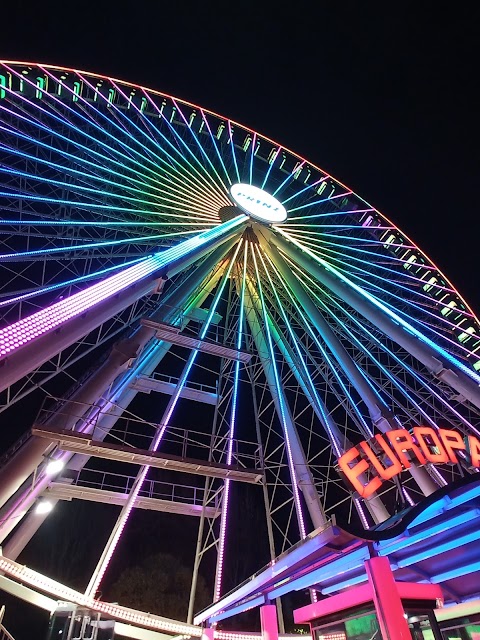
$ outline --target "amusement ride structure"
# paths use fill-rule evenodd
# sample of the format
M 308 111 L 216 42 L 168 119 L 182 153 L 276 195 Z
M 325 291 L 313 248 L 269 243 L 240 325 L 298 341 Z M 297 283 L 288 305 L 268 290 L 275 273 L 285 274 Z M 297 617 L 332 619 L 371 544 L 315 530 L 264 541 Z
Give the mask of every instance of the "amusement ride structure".
M 0 67 L 0 308 L 0 409 L 4 432 L 28 402 L 40 409 L 34 421 L 25 424 L 26 433 L 4 456 L 0 470 L 1 587 L 40 602 L 65 601 L 131 624 L 176 635 L 200 636 L 207 625 L 298 588 L 307 588 L 313 601 L 365 580 L 359 568 L 371 552 L 390 557 L 395 572 L 409 570 L 408 580 L 442 585 L 445 601 L 458 602 L 477 596 L 475 575 L 480 569 L 478 514 L 480 447 L 480 325 L 470 307 L 430 259 L 385 216 L 329 174 L 264 136 L 193 104 L 123 81 L 54 66 L 5 61 Z M 192 516 L 198 533 L 187 622 L 179 622 L 103 602 L 95 597 L 133 509 L 148 509 Z M 16 562 L 56 501 L 74 499 L 118 505 L 118 518 L 83 594 Z M 266 556 L 258 564 L 272 563 L 236 595 L 224 594 L 224 565 L 238 550 L 228 514 L 240 483 L 250 483 L 265 514 Z M 216 552 L 213 605 L 202 614 L 195 609 L 196 584 L 204 555 Z M 303 549 L 315 575 L 281 560 Z M 145 406 L 155 407 L 155 420 L 145 416 Z M 462 561 L 448 555 L 463 545 Z M 420 566 L 434 556 L 437 568 Z

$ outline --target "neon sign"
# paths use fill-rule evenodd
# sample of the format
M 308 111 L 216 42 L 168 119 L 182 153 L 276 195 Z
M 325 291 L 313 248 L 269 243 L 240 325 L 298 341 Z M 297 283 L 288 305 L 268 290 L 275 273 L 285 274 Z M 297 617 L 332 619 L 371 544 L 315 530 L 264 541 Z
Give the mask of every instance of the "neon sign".
M 480 467 L 480 440 L 473 435 L 464 436 L 452 430 L 442 429 L 435 430 L 429 427 L 415 427 L 411 433 L 405 429 L 392 430 L 384 434 L 377 434 L 374 439 L 369 442 L 363 441 L 350 449 L 339 458 L 339 467 L 361 497 L 367 498 L 380 488 L 383 482 L 411 467 L 412 461 L 416 459 L 420 465 L 458 463 L 456 451 L 465 451 L 471 467 Z M 371 480 L 364 485 L 359 477 L 370 471 Z

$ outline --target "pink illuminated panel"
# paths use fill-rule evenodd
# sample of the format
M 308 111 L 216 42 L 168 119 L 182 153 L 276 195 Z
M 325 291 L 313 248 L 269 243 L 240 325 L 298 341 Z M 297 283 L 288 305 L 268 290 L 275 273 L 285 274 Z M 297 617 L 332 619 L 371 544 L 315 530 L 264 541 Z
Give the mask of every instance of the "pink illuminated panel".
M 95 305 L 109 297 L 114 295 L 158 270 L 187 255 L 197 248 L 221 236 L 244 221 L 246 216 L 239 217 L 200 234 L 183 242 L 176 246 L 156 254 L 110 277 L 75 294 L 0 330 L 0 358 L 4 357 L 38 337 L 55 329 L 70 319 L 83 313 Z
M 5 328 L 0 331 L 0 356 L 6 355 L 41 335 L 57 327 L 66 321 L 84 312 L 95 304 L 120 291 L 159 268 L 158 262 L 152 257 L 82 291 L 75 294 Z

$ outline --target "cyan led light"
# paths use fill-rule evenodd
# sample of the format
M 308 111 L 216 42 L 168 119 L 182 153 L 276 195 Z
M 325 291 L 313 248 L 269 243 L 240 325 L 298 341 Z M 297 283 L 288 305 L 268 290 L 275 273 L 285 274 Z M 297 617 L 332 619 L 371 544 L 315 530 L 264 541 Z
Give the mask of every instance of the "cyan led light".
M 471 500 L 474 500 L 480 496 L 480 484 L 477 484 L 476 486 L 452 498 L 445 496 L 438 502 L 436 502 L 428 507 L 411 523 L 410 527 L 420 524 L 460 505 L 464 504 Z
M 337 269 L 297 241 L 289 234 L 278 228 L 278 232 L 291 242 L 303 252 L 307 254 L 316 262 L 333 274 L 382 311 L 398 324 L 453 364 L 478 384 L 480 384 L 480 376 L 473 371 L 444 349 L 437 345 L 430 339 L 415 328 L 377 298 L 364 289 L 355 284 L 351 279 L 347 277 Z

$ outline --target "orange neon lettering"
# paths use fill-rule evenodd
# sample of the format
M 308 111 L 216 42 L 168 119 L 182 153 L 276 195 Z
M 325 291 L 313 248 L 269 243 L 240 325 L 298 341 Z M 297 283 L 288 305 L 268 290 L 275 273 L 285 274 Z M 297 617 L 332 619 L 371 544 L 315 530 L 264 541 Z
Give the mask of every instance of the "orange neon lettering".
M 427 427 L 415 427 L 413 430 L 414 436 L 424 455 L 427 461 L 436 464 L 440 464 L 449 462 L 448 455 L 443 446 L 438 435 L 433 428 Z M 438 453 L 433 452 L 432 448 L 438 449 Z
M 476 467 L 480 467 L 480 442 L 475 436 L 469 435 L 468 438 L 468 453 L 471 460 L 472 466 Z
M 445 448 L 448 454 L 449 458 L 452 463 L 457 463 L 458 461 L 457 457 L 454 451 L 455 449 L 460 450 L 466 450 L 466 446 L 461 435 L 454 431 L 445 429 L 439 429 L 442 440 Z
M 413 454 L 421 465 L 429 462 L 435 464 L 458 463 L 455 450 L 466 450 L 472 467 L 480 468 L 480 439 L 472 435 L 463 439 L 462 435 L 452 430 L 444 429 L 435 430 L 429 427 L 413 427 L 413 436 L 405 429 L 392 430 L 383 435 L 377 434 L 374 438 L 385 454 L 377 456 L 367 441 L 360 442 L 358 446 L 353 447 L 339 458 L 339 466 L 359 495 L 364 498 L 371 496 L 382 484 L 384 480 L 388 480 L 402 472 L 403 468 L 411 468 L 411 455 Z M 371 480 L 366 482 L 365 472 L 372 472 Z M 406 450 L 412 452 L 409 457 L 405 454 Z M 379 475 L 373 476 L 373 470 Z
M 366 441 L 360 442 L 360 446 L 364 451 L 379 475 L 384 480 L 389 480 L 394 476 L 402 472 L 402 465 L 395 456 L 393 452 L 383 440 L 381 435 L 374 436 L 381 445 L 392 464 L 384 467 L 382 463 L 377 458 L 375 454 Z
M 350 468 L 350 465 L 355 459 L 359 457 L 359 450 L 355 447 L 353 447 L 340 457 L 338 462 L 341 469 L 361 497 L 367 498 L 381 486 L 382 482 L 381 478 L 375 477 L 368 483 L 364 486 L 357 478 L 369 468 L 368 462 L 362 458 Z
M 399 430 L 394 430 L 387 433 L 389 439 L 398 457 L 406 469 L 409 468 L 411 465 L 409 460 L 403 451 L 409 450 L 413 451 L 420 464 L 425 464 L 426 460 L 421 451 L 413 441 L 412 437 L 408 431 L 404 429 L 397 429 Z

